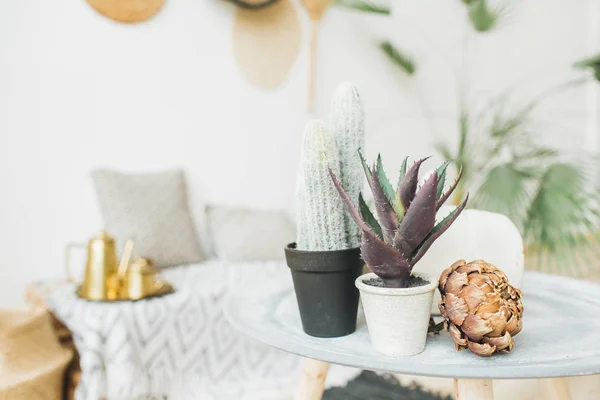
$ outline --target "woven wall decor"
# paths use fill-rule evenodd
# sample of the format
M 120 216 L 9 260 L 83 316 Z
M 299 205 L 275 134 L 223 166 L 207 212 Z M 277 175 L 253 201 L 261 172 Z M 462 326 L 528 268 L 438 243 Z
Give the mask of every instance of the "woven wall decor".
M 235 24 L 233 35 L 233 51 L 236 64 L 241 73 L 251 84 L 266 89 L 273 89 L 283 83 L 299 52 L 301 39 L 301 29 L 298 14 L 290 0 L 280 0 L 266 8 L 255 10 L 240 8 L 236 10 Z
M 120 22 L 131 23 L 140 22 L 148 19 L 155 15 L 162 7 L 165 1 L 166 0 L 87 0 L 92 7 L 101 14 L 107 17 Z
M 308 12 L 311 22 L 311 37 L 310 44 L 309 67 L 308 79 L 307 102 L 307 111 L 313 111 L 314 96 L 316 81 L 317 59 L 317 54 L 318 32 L 319 24 L 325 12 L 332 2 L 332 0 L 302 0 L 302 4 Z

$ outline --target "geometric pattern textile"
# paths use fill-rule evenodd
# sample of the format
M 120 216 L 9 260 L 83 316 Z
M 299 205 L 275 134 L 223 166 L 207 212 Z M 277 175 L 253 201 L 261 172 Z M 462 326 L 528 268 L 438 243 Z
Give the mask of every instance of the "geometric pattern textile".
M 77 400 L 122 399 L 227 400 L 253 399 L 258 400 L 282 399 L 282 393 L 293 393 L 298 376 L 301 358 L 256 342 L 235 331 L 224 318 L 223 308 L 228 296 L 241 283 L 248 285 L 266 280 L 286 286 L 291 284 L 288 269 L 283 262 L 271 262 L 232 264 L 217 260 L 213 260 L 195 265 L 181 266 L 163 270 L 161 276 L 176 287 L 175 293 L 161 297 L 131 302 L 103 303 L 83 300 L 75 295 L 75 287 L 71 285 L 62 286 L 49 295 L 48 304 L 52 311 L 71 331 L 80 356 L 82 375 L 76 394 Z

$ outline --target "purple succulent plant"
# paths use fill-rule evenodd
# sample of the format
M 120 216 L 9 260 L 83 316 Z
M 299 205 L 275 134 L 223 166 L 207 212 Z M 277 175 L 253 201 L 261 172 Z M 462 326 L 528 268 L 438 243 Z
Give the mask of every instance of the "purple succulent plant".
M 363 158 L 363 168 L 373 195 L 377 219 L 360 194 L 358 208 L 352 203 L 335 174 L 329 171 L 334 183 L 349 211 L 353 219 L 362 231 L 361 246 L 361 256 L 373 272 L 383 280 L 384 287 L 393 288 L 406 288 L 413 267 L 429 249 L 433 242 L 445 232 L 460 214 L 467 204 L 468 194 L 461 205 L 436 224 L 436 213 L 455 189 L 462 175 L 462 168 L 456 180 L 444 191 L 446 170 L 450 162 L 445 162 L 432 173 L 418 190 L 419 170 L 421 165 L 427 158 L 418 160 L 411 166 L 407 168 L 408 156 L 403 162 L 397 189 L 393 188 L 384 172 L 381 155 L 370 169 Z

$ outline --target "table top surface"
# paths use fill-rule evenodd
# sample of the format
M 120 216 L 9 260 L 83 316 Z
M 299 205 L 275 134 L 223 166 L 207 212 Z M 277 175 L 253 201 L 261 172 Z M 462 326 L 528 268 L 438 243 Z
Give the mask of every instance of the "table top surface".
M 447 332 L 428 336 L 426 348 L 423 353 L 410 357 L 393 357 L 380 354 L 374 351 L 370 343 L 364 318 L 360 309 L 356 333 L 344 337 L 329 339 L 311 337 L 303 333 L 290 275 L 282 264 L 282 274 L 270 278 L 251 288 L 239 288 L 237 294 L 231 297 L 225 309 L 226 316 L 232 325 L 247 335 L 267 344 L 291 353 L 328 362 L 365 369 L 413 375 L 460 378 L 510 379 L 521 378 L 535 378 L 600 374 L 600 285 L 569 278 L 532 272 L 525 272 L 522 286 L 524 307 L 523 331 L 515 337 L 515 347 L 510 354 L 498 354 L 488 358 L 479 357 L 466 350 L 457 352 Z

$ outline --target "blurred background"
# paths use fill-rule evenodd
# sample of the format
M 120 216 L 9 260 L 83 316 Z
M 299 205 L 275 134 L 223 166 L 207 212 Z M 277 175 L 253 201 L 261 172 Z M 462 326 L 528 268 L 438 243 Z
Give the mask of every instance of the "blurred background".
M 450 158 L 465 169 L 460 193 L 471 192 L 471 206 L 507 214 L 522 232 L 526 246 L 526 268 L 597 280 L 600 273 L 597 252 L 600 124 L 600 2 L 593 0 L 397 0 L 383 1 L 339 0 L 324 4 L 325 13 L 313 20 L 300 0 L 149 0 L 129 9 L 115 1 L 25 0 L 0 3 L 0 307 L 24 304 L 27 284 L 64 278 L 65 246 L 71 242 L 83 242 L 105 226 L 90 174 L 93 169 L 106 168 L 127 173 L 146 173 L 181 167 L 185 172 L 189 204 L 205 253 L 215 256 L 214 239 L 205 233 L 206 204 L 293 213 L 295 180 L 303 125 L 312 118 L 327 118 L 331 96 L 338 83 L 352 81 L 360 90 L 366 113 L 366 155 L 370 160 L 380 151 L 390 171 L 397 170 L 406 154 L 414 158 L 433 155 L 433 165 Z
M 284 0 L 262 10 L 248 11 L 228 1 L 167 1 L 151 19 L 135 24 L 119 23 L 100 14 L 85 1 L 48 1 L 3 2 L 0 14 L 0 174 L 3 191 L 0 219 L 1 269 L 0 304 L 19 304 L 25 284 L 33 279 L 62 275 L 64 244 L 70 241 L 80 241 L 103 226 L 89 176 L 91 168 L 106 167 L 127 171 L 152 171 L 182 166 L 187 174 L 192 207 L 199 220 L 205 202 L 268 208 L 293 209 L 295 177 L 302 128 L 307 119 L 326 116 L 333 88 L 342 81 L 353 81 L 361 91 L 367 114 L 367 156 L 380 152 L 394 170 L 405 155 L 442 157 L 438 149 L 447 147 L 453 157 L 457 154 L 461 132 L 460 115 L 468 115 L 469 137 L 482 136 L 484 141 L 462 158 L 469 160 L 487 158 L 495 115 L 501 119 L 495 125 L 519 123 L 515 130 L 526 131 L 536 148 L 549 145 L 564 158 L 580 161 L 598 151 L 598 83 L 574 64 L 594 55 L 600 48 L 598 1 L 539 0 L 488 2 L 482 11 L 459 0 L 397 1 L 376 3 L 345 1 L 332 5 L 319 23 L 313 111 L 307 110 L 311 22 L 300 2 Z M 395 59 L 380 47 L 385 41 L 397 51 Z M 536 106 L 521 114 L 534 101 Z

